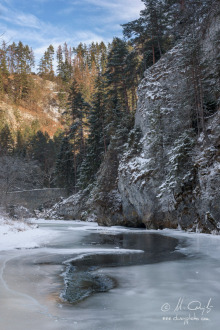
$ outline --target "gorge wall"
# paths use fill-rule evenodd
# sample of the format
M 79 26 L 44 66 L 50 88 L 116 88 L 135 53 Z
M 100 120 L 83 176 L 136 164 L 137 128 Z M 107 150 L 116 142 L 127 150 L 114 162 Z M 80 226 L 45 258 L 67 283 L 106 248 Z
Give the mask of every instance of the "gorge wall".
M 135 128 L 130 134 L 127 144 L 115 142 L 110 145 L 105 159 L 99 171 L 97 181 L 94 187 L 71 197 L 54 207 L 47 215 L 75 219 L 94 220 L 103 225 L 113 225 L 146 226 L 146 228 L 180 228 L 211 233 L 220 231 L 220 112 L 219 105 L 220 97 L 219 58 L 220 20 L 219 13 L 215 12 L 210 14 L 203 23 L 202 27 L 196 31 L 199 42 L 196 46 L 192 37 L 176 46 L 166 54 L 154 65 L 147 70 L 138 90 L 138 105 L 135 117 Z M 201 59 L 195 61 L 193 50 L 198 55 L 198 47 Z M 206 110 L 205 114 L 200 112 Z
M 203 73 L 203 81 L 211 85 L 204 90 L 204 99 L 211 99 L 213 94 L 218 95 L 214 111 L 207 113 L 203 132 L 196 134 L 192 124 L 192 103 L 190 99 L 196 94 L 192 73 L 193 67 L 187 63 L 189 54 L 187 48 L 189 43 L 182 43 L 174 48 L 168 53 L 156 64 L 146 71 L 138 91 L 139 100 L 135 122 L 135 126 L 141 129 L 142 135 L 140 143 L 140 152 L 131 157 L 129 150 L 124 154 L 119 166 L 118 181 L 118 186 L 122 201 L 123 214 L 128 219 L 132 217 L 138 219 L 144 223 L 147 228 L 175 228 L 179 225 L 183 228 L 211 232 L 219 230 L 220 212 L 220 139 L 219 86 L 219 78 L 216 80 L 216 73 L 219 69 L 219 58 L 216 62 L 219 51 L 216 41 L 219 37 L 220 21 L 219 16 L 211 15 L 200 32 L 199 45 L 207 73 Z

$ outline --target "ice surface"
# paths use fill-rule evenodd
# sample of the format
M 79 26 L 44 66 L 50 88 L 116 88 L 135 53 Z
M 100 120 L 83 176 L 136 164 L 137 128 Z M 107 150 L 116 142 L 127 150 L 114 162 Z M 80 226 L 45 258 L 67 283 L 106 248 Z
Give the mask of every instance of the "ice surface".
M 100 330 L 146 330 L 211 329 L 219 329 L 220 289 L 219 279 L 220 271 L 219 236 L 186 233 L 172 230 L 154 231 L 134 230 L 122 227 L 108 228 L 99 227 L 95 224 L 61 222 L 41 221 L 40 229 L 29 230 L 30 237 L 39 231 L 45 234 L 46 244 L 37 240 L 39 248 L 27 250 L 13 250 L 1 252 L 0 257 L 0 329 L 9 330 L 37 329 L 48 330 Z M 186 258 L 141 265 L 99 268 L 96 272 L 114 278 L 118 285 L 108 292 L 94 295 L 76 305 L 71 305 L 60 301 L 60 294 L 63 288 L 63 279 L 61 275 L 65 270 L 64 262 L 86 254 L 105 253 L 120 253 L 122 249 L 116 249 L 101 245 L 93 247 L 89 246 L 87 238 L 95 233 L 111 236 L 113 240 L 125 233 L 131 235 L 135 241 L 136 237 L 140 238 L 145 235 L 158 234 L 178 238 L 179 242 L 178 250 L 184 252 Z M 190 313 L 192 320 L 187 320 Z M 129 253 L 129 249 L 124 249 Z

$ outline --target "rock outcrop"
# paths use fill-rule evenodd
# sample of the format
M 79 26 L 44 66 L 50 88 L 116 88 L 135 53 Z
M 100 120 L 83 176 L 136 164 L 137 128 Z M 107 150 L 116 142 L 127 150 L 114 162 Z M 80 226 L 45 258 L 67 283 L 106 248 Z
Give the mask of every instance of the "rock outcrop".
M 135 128 L 130 133 L 127 143 L 123 143 L 110 147 L 98 174 L 98 179 L 94 187 L 76 195 L 56 207 L 55 213 L 61 216 L 73 219 L 94 220 L 103 225 L 122 225 L 151 228 L 175 228 L 179 226 L 184 229 L 212 233 L 218 233 L 220 228 L 220 148 L 219 69 L 219 46 L 220 22 L 219 15 L 211 13 L 204 22 L 202 29 L 196 29 L 199 36 L 199 46 L 202 53 L 204 73 L 203 78 L 208 87 L 204 92 L 204 99 L 206 103 L 203 108 L 207 110 L 204 126 L 200 129 L 195 125 L 195 121 L 201 122 L 201 118 L 196 118 L 196 111 L 192 107 L 197 85 L 193 86 L 193 75 L 191 70 L 194 63 L 189 64 L 189 44 L 182 42 L 166 54 L 153 66 L 147 70 L 138 90 L 138 106 L 135 118 Z
M 192 111 L 187 99 L 190 88 L 187 69 L 183 66 L 185 49 L 184 42 L 163 56 L 160 61 L 145 72 L 145 76 L 138 89 L 139 102 L 136 114 L 135 126 L 140 128 L 143 137 L 140 142 L 141 150 L 131 158 L 128 149 L 124 155 L 119 166 L 118 184 L 120 195 L 122 199 L 123 214 L 128 219 L 136 218 L 144 223 L 147 228 L 176 228 L 180 226 L 185 229 L 199 230 L 205 232 L 218 232 L 220 220 L 220 172 L 219 143 L 220 139 L 219 118 L 219 109 L 217 103 L 215 111 L 205 123 L 205 132 L 195 136 L 189 124 Z M 208 59 L 207 70 L 214 81 L 216 67 L 212 64 L 216 61 L 216 39 L 219 34 L 220 22 L 219 17 L 213 17 L 208 21 L 205 32 L 201 33 L 200 46 L 202 50 L 204 59 Z M 217 93 L 217 80 L 215 87 Z

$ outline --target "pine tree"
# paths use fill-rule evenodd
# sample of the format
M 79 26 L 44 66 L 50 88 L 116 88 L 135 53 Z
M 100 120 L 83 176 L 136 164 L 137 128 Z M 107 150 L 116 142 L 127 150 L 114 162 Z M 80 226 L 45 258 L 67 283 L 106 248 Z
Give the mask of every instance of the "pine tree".
M 15 95 L 15 100 L 23 99 L 27 97 L 31 88 L 31 82 L 28 75 L 31 73 L 31 68 L 34 67 L 34 55 L 32 50 L 28 45 L 24 46 L 22 42 L 20 41 L 16 47 L 15 50 L 16 65 L 15 68 L 14 84 L 16 94 Z
M 63 58 L 63 54 L 61 45 L 59 45 L 57 51 L 57 69 L 58 77 L 62 77 L 62 72 Z
M 9 69 L 8 71 L 7 60 L 7 49 L 6 44 L 3 40 L 0 50 L 0 93 L 8 92 L 7 91 L 8 87 Z
M 7 123 L 2 129 L 0 133 L 0 154 L 3 155 L 7 154 L 8 155 L 13 153 L 14 149 L 14 139 L 13 139 L 11 131 Z
M 8 46 L 8 68 L 10 73 L 13 74 L 15 73 L 16 69 L 16 45 L 14 41 L 12 44 Z
M 206 17 L 212 5 L 219 0 L 203 0 L 205 1 L 192 0 L 188 1 L 184 0 L 142 0 L 146 7 L 140 12 L 140 18 L 122 25 L 124 36 L 130 40 L 135 48 L 137 53 L 143 58 L 143 66 L 142 71 L 144 71 L 150 66 L 160 59 L 163 53 L 170 49 L 177 42 L 182 38 L 187 36 L 191 31 L 194 28 L 200 24 L 202 20 Z
M 86 153 L 80 168 L 80 174 L 78 183 L 80 187 L 84 188 L 95 180 L 95 176 L 100 166 L 104 156 L 107 150 L 107 139 L 105 129 L 105 118 L 106 114 L 105 103 L 105 99 L 104 82 L 102 77 L 98 76 L 96 83 L 96 92 L 93 98 L 92 108 L 89 117 L 89 134 L 88 138 L 86 142 Z
M 64 43 L 63 49 L 64 55 L 64 63 L 62 64 L 63 80 L 66 82 L 70 82 L 70 81 L 72 77 L 72 71 L 73 73 L 72 64 L 72 53 L 71 48 L 68 47 L 67 43 Z
M 106 115 L 106 131 L 110 137 L 117 131 L 121 130 L 121 136 L 128 133 L 125 133 L 132 122 L 133 114 L 130 110 L 135 110 L 136 97 L 135 92 L 136 92 L 135 88 L 138 81 L 138 75 L 136 69 L 136 65 L 135 56 L 132 55 L 132 49 L 129 53 L 129 48 L 127 43 L 119 38 L 115 38 L 112 43 L 109 51 L 105 74 L 106 80 L 106 106 L 107 110 Z M 133 79 L 134 84 L 132 84 L 131 79 Z
M 58 156 L 56 170 L 59 180 L 58 178 L 59 183 L 63 178 L 64 185 L 71 191 L 76 191 L 78 177 L 79 175 L 79 169 L 81 165 L 85 155 L 85 143 L 86 138 L 85 134 L 87 130 L 87 120 L 89 105 L 85 102 L 77 84 L 74 80 L 71 86 L 66 109 L 65 114 L 66 120 L 68 123 L 68 128 L 61 144 L 60 152 Z
M 106 69 L 107 59 L 107 48 L 105 44 L 103 43 L 105 42 L 101 42 L 99 45 L 99 56 L 98 63 L 99 73 L 104 74 Z
M 54 78 L 53 61 L 54 52 L 54 48 L 51 44 L 44 53 L 43 57 L 40 60 L 39 66 L 38 69 L 38 74 L 42 76 L 44 76 L 48 79 L 52 79 Z
M 164 1 L 160 0 L 142 0 L 145 5 L 145 9 L 140 12 L 140 18 L 131 22 L 122 25 L 123 27 L 123 32 L 125 37 L 130 39 L 137 51 L 143 58 L 143 70 L 146 70 L 146 68 L 155 63 L 162 55 L 165 51 L 165 44 L 164 40 L 165 28 L 164 3 Z
M 79 152 L 83 154 L 85 150 L 85 137 L 86 119 L 88 112 L 89 106 L 84 100 L 82 94 L 77 86 L 76 80 L 75 82 L 74 80 L 70 89 L 70 92 L 68 100 L 68 107 L 67 111 L 71 117 L 72 123 L 77 125 L 77 130 L 75 134 L 77 135 L 77 138 L 80 142 Z
M 57 69 L 58 77 L 60 77 L 64 83 L 69 83 L 72 77 L 73 72 L 72 65 L 72 50 L 68 46 L 65 42 L 63 47 L 63 49 L 61 45 L 58 46 L 57 53 L 57 60 L 58 64 L 57 65 Z
M 72 145 L 69 140 L 69 138 L 66 134 L 61 141 L 60 150 L 57 157 L 56 166 L 56 178 L 57 184 L 61 187 L 65 187 L 71 192 L 73 191 L 73 187 L 77 186 L 76 185 L 76 181 L 75 179 L 76 175 L 75 170 L 75 166 L 74 168 L 75 162 L 74 157 L 77 156 L 73 153 L 72 149 Z
M 50 138 L 47 132 L 43 133 L 42 131 L 38 131 L 31 139 L 30 143 L 30 147 L 28 151 L 30 157 L 33 159 L 38 161 L 40 165 L 40 167 L 43 172 L 43 178 L 44 186 L 50 187 L 51 183 L 53 180 L 54 171 L 54 167 L 56 156 L 56 152 L 54 147 L 54 143 Z
M 5 75 L 3 76 L 8 77 L 9 73 L 8 67 L 7 64 L 7 49 L 6 44 L 3 40 L 2 45 L 0 51 L 0 68 L 2 75 Z
M 21 131 L 19 130 L 18 129 L 17 134 L 16 141 L 15 154 L 19 156 L 20 157 L 26 158 L 25 157 L 27 152 L 26 147 L 27 147 L 26 144 L 25 138 Z
M 108 56 L 108 60 L 106 70 L 107 84 L 112 92 L 114 96 L 112 97 L 117 99 L 117 103 L 119 100 L 128 113 L 130 111 L 129 107 L 128 98 L 128 89 L 126 77 L 125 73 L 126 69 L 126 60 L 128 55 L 128 51 L 127 44 L 122 40 L 118 38 L 114 38 L 113 43 L 112 41 L 111 49 Z

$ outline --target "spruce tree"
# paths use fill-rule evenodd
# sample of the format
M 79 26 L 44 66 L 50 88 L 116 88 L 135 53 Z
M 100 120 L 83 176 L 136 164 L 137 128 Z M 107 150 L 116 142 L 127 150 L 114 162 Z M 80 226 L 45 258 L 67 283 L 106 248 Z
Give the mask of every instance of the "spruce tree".
M 74 80 L 70 89 L 70 92 L 68 100 L 68 107 L 67 111 L 69 114 L 73 124 L 75 124 L 77 128 L 76 133 L 74 127 L 74 134 L 79 142 L 79 152 L 84 155 L 85 147 L 85 129 L 87 125 L 86 122 L 86 118 L 88 114 L 89 106 L 84 100 L 82 94 L 79 89 L 76 82 Z
M 54 147 L 54 143 L 50 138 L 47 132 L 38 131 L 31 139 L 30 143 L 30 147 L 28 152 L 30 157 L 33 159 L 38 161 L 41 169 L 43 172 L 43 181 L 45 186 L 50 187 L 51 182 L 53 179 L 53 173 L 56 157 L 56 152 Z
M 26 144 L 25 138 L 21 131 L 19 129 L 17 132 L 16 141 L 15 154 L 19 156 L 19 157 L 23 157 L 23 158 L 25 157 L 27 152 L 26 147 L 27 147 Z
M 143 70 L 155 63 L 162 55 L 166 50 L 164 36 L 166 28 L 165 27 L 164 1 L 160 0 L 141 0 L 145 3 L 145 8 L 140 13 L 140 18 L 138 19 L 122 25 L 123 27 L 123 32 L 125 37 L 130 39 L 137 52 L 142 56 L 143 60 Z
M 0 133 L 0 151 L 1 155 L 8 155 L 13 153 L 14 149 L 14 140 L 10 129 L 7 123 L 2 129 Z
M 51 44 L 44 53 L 43 57 L 40 60 L 39 66 L 38 69 L 38 74 L 47 78 L 48 79 L 52 79 L 54 78 L 53 61 L 54 52 L 54 48 Z
M 75 159 L 76 155 L 73 151 L 73 147 L 71 143 L 70 142 L 70 138 L 67 134 L 62 139 L 59 152 L 57 157 L 55 174 L 56 172 L 56 179 L 58 186 L 68 188 L 69 192 L 73 192 L 74 188 L 76 185 L 76 168 Z
M 0 50 L 0 93 L 8 92 L 7 91 L 8 87 L 9 69 L 8 71 L 7 60 L 7 49 L 6 44 L 3 40 Z
M 63 54 L 61 45 L 59 45 L 57 51 L 57 71 L 58 77 L 62 77 L 62 72 L 63 58 Z
M 14 41 L 12 44 L 8 46 L 8 68 L 10 73 L 13 74 L 15 73 L 16 69 L 16 45 Z
M 92 108 L 89 117 L 89 134 L 88 138 L 86 142 L 86 153 L 80 168 L 80 175 L 78 183 L 80 187 L 84 188 L 95 180 L 95 176 L 100 166 L 104 156 L 107 150 L 107 138 L 105 130 L 105 120 L 106 114 L 105 101 L 104 80 L 101 75 L 97 77 L 96 86 L 96 92 L 93 98 Z
M 29 75 L 31 72 L 32 67 L 34 67 L 34 55 L 32 50 L 28 45 L 24 46 L 22 42 L 20 41 L 16 47 L 15 50 L 15 54 L 16 62 L 14 79 L 15 95 L 15 100 L 18 100 L 23 99 L 27 97 L 29 92 L 31 89 L 31 83 Z
M 128 89 L 126 77 L 125 73 L 126 69 L 126 59 L 128 55 L 128 51 L 127 44 L 122 40 L 118 38 L 114 38 L 113 43 L 112 41 L 111 49 L 108 56 L 108 60 L 106 70 L 107 85 L 108 85 L 113 95 L 112 96 L 117 99 L 117 102 L 121 101 L 120 102 L 128 113 L 130 111 L 129 107 L 128 98 Z
M 62 79 L 63 82 L 68 84 L 71 80 L 73 71 L 72 64 L 72 51 L 65 42 L 64 45 L 64 46 L 59 45 L 57 51 L 57 69 L 58 77 Z

